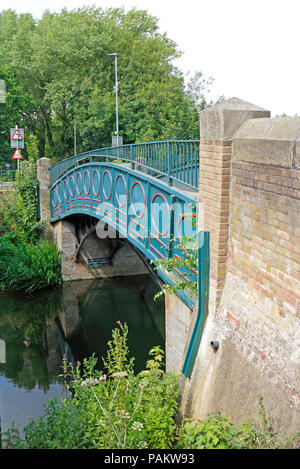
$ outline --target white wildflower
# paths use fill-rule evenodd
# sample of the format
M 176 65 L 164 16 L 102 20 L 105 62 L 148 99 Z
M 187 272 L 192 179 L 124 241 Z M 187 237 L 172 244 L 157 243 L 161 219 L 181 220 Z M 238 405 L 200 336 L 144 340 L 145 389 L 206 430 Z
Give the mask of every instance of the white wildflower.
M 106 381 L 106 376 L 104 375 L 97 379 L 89 378 L 83 381 L 82 380 L 81 386 L 84 387 L 89 387 L 94 386 L 98 384 L 102 381 Z
M 128 376 L 128 373 L 124 371 L 122 372 L 116 372 L 112 374 L 112 377 L 115 377 L 120 378 Z
M 133 429 L 137 431 L 141 431 L 143 428 L 143 424 L 141 422 L 135 421 L 134 423 L 133 421 L 132 428 Z
M 144 449 L 148 448 L 148 446 L 147 442 L 142 441 L 144 442 L 139 442 L 138 447 L 138 449 Z

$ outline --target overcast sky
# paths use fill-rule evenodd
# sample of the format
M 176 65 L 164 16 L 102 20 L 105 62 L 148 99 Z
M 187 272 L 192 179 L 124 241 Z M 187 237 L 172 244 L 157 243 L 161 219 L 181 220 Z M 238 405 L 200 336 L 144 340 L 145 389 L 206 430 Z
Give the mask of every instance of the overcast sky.
M 198 70 L 202 71 L 206 77 L 212 76 L 215 80 L 209 96 L 213 99 L 220 95 L 231 97 L 235 96 L 270 110 L 273 116 L 283 113 L 290 115 L 300 114 L 300 62 L 299 58 L 300 46 L 300 0 L 119 0 L 57 0 L 0 0 L 0 10 L 11 9 L 18 13 L 29 12 L 39 19 L 46 9 L 59 12 L 64 6 L 69 10 L 87 5 L 94 5 L 98 7 L 117 7 L 124 6 L 126 10 L 134 7 L 146 10 L 158 18 L 161 31 L 166 33 L 169 38 L 174 40 L 183 53 L 182 58 L 176 61 L 176 65 L 183 71 L 193 73 Z

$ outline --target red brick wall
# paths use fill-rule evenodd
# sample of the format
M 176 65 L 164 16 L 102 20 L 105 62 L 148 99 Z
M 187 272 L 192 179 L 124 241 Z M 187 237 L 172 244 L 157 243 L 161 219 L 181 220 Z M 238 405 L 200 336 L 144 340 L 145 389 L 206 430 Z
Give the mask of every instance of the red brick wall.
M 266 297 L 271 299 L 275 306 L 276 314 L 284 315 L 288 313 L 300 317 L 300 175 L 300 171 L 244 162 L 232 162 L 232 171 L 231 215 L 230 224 L 231 237 L 230 250 L 228 261 L 228 270 Z

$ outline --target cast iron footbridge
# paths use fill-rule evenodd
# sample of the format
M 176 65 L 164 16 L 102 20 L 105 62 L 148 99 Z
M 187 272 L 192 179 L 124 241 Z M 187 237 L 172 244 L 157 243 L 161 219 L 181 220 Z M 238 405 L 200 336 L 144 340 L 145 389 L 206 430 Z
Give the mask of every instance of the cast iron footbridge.
M 106 223 L 124 237 L 148 259 L 156 263 L 160 261 L 158 273 L 164 282 L 171 284 L 179 280 L 188 284 L 198 279 L 198 302 L 199 313 L 197 317 L 183 369 L 183 374 L 190 375 L 198 346 L 206 312 L 208 269 L 208 233 L 202 232 L 198 233 L 196 224 L 199 171 L 199 140 L 165 141 L 126 145 L 93 150 L 62 160 L 50 168 L 50 190 L 51 222 L 56 222 L 72 215 L 88 215 Z M 197 298 L 186 289 L 176 292 L 188 306 L 193 310 Z M 191 249 L 198 249 L 198 262 L 186 268 L 183 261 L 190 257 Z M 163 267 L 164 262 L 173 257 L 179 261 L 173 269 Z M 188 240 L 193 247 L 187 249 L 184 240 Z

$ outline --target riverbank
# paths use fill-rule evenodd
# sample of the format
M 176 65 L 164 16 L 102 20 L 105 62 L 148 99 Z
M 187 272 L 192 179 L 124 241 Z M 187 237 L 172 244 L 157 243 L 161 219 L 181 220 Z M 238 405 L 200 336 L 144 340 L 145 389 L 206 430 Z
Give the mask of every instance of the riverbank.
M 85 281 L 68 282 L 59 287 L 45 289 L 31 294 L 7 292 L 0 293 L 0 338 L 5 345 L 4 363 L 0 363 L 0 411 L 3 432 L 7 431 L 14 420 L 20 432 L 31 418 L 37 418 L 44 413 L 43 405 L 55 396 L 59 401 L 61 395 L 65 395 L 65 389 L 61 374 L 64 354 L 68 362 L 82 362 L 93 353 L 98 357 L 100 368 L 107 349 L 107 343 L 111 338 L 111 332 L 117 321 L 127 322 L 130 328 L 128 339 L 131 351 L 136 356 L 135 367 L 137 372 L 145 367 L 149 351 L 155 344 L 164 347 L 164 299 L 154 302 L 153 298 L 157 289 L 148 275 L 109 279 L 100 279 Z

